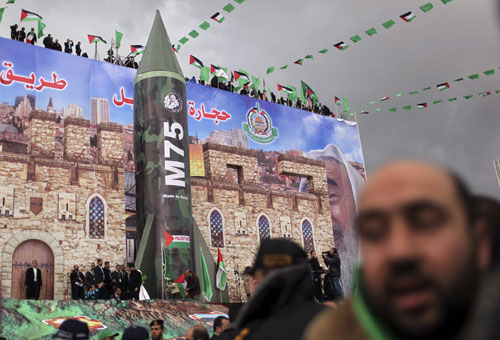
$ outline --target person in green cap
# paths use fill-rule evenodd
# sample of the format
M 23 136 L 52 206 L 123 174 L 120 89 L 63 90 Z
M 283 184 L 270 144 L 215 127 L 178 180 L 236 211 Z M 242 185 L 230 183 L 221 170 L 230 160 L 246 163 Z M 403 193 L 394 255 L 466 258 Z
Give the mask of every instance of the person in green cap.
M 109 329 L 105 329 L 99 333 L 99 340 L 115 340 L 115 336 L 116 337 L 120 334 Z

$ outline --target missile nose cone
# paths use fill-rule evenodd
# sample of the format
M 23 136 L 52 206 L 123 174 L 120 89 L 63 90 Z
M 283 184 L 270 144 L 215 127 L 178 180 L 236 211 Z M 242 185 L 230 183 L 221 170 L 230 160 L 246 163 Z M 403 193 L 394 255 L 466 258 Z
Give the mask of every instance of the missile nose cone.
M 147 72 L 156 71 L 168 71 L 176 73 L 183 79 L 184 77 L 171 43 L 166 30 L 162 19 L 159 10 L 157 10 L 155 16 L 143 56 L 136 74 L 138 76 Z

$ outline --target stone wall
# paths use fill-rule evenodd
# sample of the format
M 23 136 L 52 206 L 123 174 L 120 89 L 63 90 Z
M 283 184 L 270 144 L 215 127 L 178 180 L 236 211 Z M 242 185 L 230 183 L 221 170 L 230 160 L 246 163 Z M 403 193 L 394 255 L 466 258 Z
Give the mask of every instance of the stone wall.
M 98 127 L 98 131 L 97 135 L 98 141 L 98 159 L 100 164 L 110 165 L 115 166 L 119 166 L 123 167 L 123 129 L 121 125 L 114 123 L 101 123 Z
M 29 116 L 30 124 L 28 135 L 28 143 L 27 152 L 34 156 L 51 158 L 54 157 L 56 129 L 55 123 L 56 117 L 56 113 L 49 113 L 42 111 L 36 110 L 31 112 Z
M 226 266 L 230 299 L 234 301 L 245 300 L 246 296 L 244 292 L 242 280 L 238 291 L 238 278 L 234 273 L 235 268 L 241 274 L 245 267 L 251 265 L 260 243 L 258 220 L 263 214 L 268 219 L 270 226 L 271 238 L 286 237 L 303 246 L 301 225 L 306 218 L 312 223 L 315 251 L 326 251 L 333 243 L 331 220 L 326 189 L 326 171 L 322 161 L 313 161 L 304 165 L 304 158 L 300 157 L 296 163 L 290 157 L 279 161 L 279 167 L 285 172 L 308 176 L 317 190 L 312 193 L 303 194 L 289 191 L 270 190 L 259 185 L 229 184 L 222 171 L 216 172 L 227 164 L 241 165 L 248 172 L 255 171 L 258 177 L 257 160 L 252 151 L 217 145 L 204 144 L 204 152 L 206 173 L 210 174 L 206 179 L 192 178 L 191 184 L 194 219 L 209 247 L 213 258 L 217 261 L 217 248 L 212 246 L 210 230 L 210 216 L 216 208 L 223 216 L 224 246 L 220 249 Z M 240 200 L 240 195 L 244 195 L 244 200 Z
M 90 121 L 81 118 L 69 117 L 64 120 L 64 159 L 69 161 L 87 163 L 91 163 L 90 144 Z

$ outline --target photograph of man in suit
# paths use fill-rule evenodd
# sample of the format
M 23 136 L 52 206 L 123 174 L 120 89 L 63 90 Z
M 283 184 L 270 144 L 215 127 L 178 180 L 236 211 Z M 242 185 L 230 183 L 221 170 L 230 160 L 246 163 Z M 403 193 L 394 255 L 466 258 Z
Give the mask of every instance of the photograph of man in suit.
M 41 270 L 37 268 L 37 261 L 33 259 L 32 267 L 27 269 L 25 278 L 26 294 L 26 299 L 33 299 L 38 300 L 40 293 L 40 288 L 42 285 L 42 275 Z

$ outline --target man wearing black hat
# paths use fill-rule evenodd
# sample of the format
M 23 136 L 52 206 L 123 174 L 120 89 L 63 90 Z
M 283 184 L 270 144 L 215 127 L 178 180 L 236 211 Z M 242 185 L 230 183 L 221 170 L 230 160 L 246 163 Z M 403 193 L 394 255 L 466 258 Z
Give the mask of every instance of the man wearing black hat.
M 62 340 L 89 340 L 89 330 L 87 324 L 83 322 L 73 319 L 66 319 L 60 326 L 57 332 L 53 337 L 53 339 Z
M 254 262 L 251 272 L 256 282 L 256 290 L 242 312 L 237 322 L 240 339 L 301 339 L 304 330 L 311 319 L 322 310 L 323 306 L 315 302 L 310 270 L 307 261 L 307 255 L 301 247 L 292 241 L 281 239 L 262 240 Z
M 139 326 L 135 327 L 132 326 L 125 329 L 121 339 L 124 340 L 149 340 L 149 335 L 146 329 L 142 327 Z
M 153 320 L 150 324 L 150 329 L 151 339 L 154 340 L 159 340 L 163 339 L 163 336 L 165 332 L 164 328 L 164 324 L 163 320 L 162 320 L 156 319 L 158 320 Z

